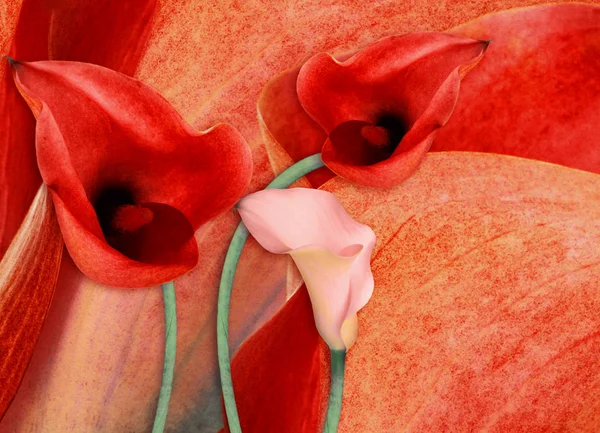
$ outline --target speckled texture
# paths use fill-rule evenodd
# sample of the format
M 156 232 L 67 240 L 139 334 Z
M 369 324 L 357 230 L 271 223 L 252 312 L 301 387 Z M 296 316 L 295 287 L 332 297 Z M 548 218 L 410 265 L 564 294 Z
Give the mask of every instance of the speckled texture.
M 384 36 L 419 31 L 443 31 L 490 12 L 516 7 L 547 3 L 538 0 L 494 1 L 434 1 L 421 0 L 410 2 L 390 0 L 377 2 L 349 1 L 248 1 L 230 0 L 208 3 L 200 1 L 181 2 L 176 0 L 163 0 L 160 4 L 146 54 L 137 72 L 137 77 L 158 89 L 194 125 L 203 128 L 217 121 L 228 121 L 240 130 L 255 145 L 260 143 L 256 121 L 256 102 L 262 87 L 272 75 L 294 66 L 321 51 L 341 52 L 362 47 Z
M 159 2 L 145 56 L 136 76 L 156 88 L 197 128 L 203 129 L 218 121 L 227 121 L 240 130 L 253 148 L 255 174 L 251 189 L 264 186 L 272 177 L 256 118 L 256 103 L 262 87 L 273 74 L 298 64 L 317 52 L 325 50 L 339 52 L 362 47 L 383 36 L 421 30 L 444 30 L 491 11 L 538 3 L 543 1 L 394 1 L 368 2 L 222 1 L 218 2 L 169 0 Z M 153 418 L 159 386 L 163 343 L 163 309 L 159 290 L 132 293 L 126 296 L 119 290 L 102 287 L 88 281 L 80 281 L 71 264 L 66 263 L 46 327 L 17 400 L 0 426 L 0 432 L 148 432 Z M 199 267 L 176 284 L 178 291 L 180 330 L 174 391 L 167 426 L 168 432 L 216 432 L 222 424 L 219 387 L 216 377 L 215 322 L 216 289 L 220 268 L 236 219 L 229 212 L 200 230 L 196 236 L 201 245 Z M 251 243 L 242 257 L 242 270 L 234 288 L 231 341 L 234 348 L 285 300 L 285 261 L 280 262 Z M 349 358 L 348 399 L 360 399 L 368 390 L 358 390 L 358 373 L 353 370 L 359 350 Z M 361 319 L 362 336 L 367 335 L 369 320 L 375 326 L 376 320 Z M 19 2 L 8 0 L 10 16 L 14 18 Z M 357 402 L 357 407 L 374 408 L 375 401 L 366 400 Z M 359 421 L 344 417 L 344 426 L 360 426 Z M 12 26 L 0 28 L 3 42 Z M 386 408 L 397 409 L 391 402 Z
M 596 403 L 600 396 L 600 361 L 596 355 L 600 347 L 600 321 L 596 312 L 600 306 L 597 285 L 600 278 L 600 217 L 600 176 L 546 164 L 491 155 L 447 153 L 438 155 L 430 154 L 413 179 L 389 194 L 352 188 L 334 180 L 325 188 L 336 193 L 359 221 L 371 225 L 380 238 L 372 263 L 376 286 L 375 295 L 359 317 L 360 334 L 354 349 L 349 353 L 344 411 L 339 432 L 397 432 L 484 431 L 495 432 L 548 431 L 596 432 L 600 427 L 600 415 Z

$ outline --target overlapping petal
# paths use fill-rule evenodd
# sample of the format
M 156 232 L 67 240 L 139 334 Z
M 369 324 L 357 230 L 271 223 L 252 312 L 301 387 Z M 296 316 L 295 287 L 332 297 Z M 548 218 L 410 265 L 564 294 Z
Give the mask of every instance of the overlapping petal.
M 369 263 L 376 236 L 370 228 L 353 220 L 332 193 L 304 188 L 293 188 L 288 190 L 270 189 L 254 193 L 243 198 L 236 207 L 252 236 L 268 251 L 278 254 L 290 254 L 298 267 L 310 294 L 317 328 L 323 338 L 331 348 L 339 350 L 348 349 L 355 342 L 357 332 L 356 313 L 367 303 L 373 292 L 373 278 Z
M 226 125 L 218 125 L 204 133 L 195 132 L 162 97 L 140 82 L 105 68 L 76 62 L 13 63 L 15 82 L 37 118 L 36 141 L 39 167 L 44 181 L 52 191 L 58 218 L 67 248 L 75 263 L 88 277 L 105 284 L 120 287 L 150 286 L 172 280 L 194 267 L 197 262 L 197 246 L 192 234 L 202 224 L 233 205 L 247 188 L 251 173 L 251 157 L 246 142 L 235 129 Z
M 456 152 L 430 154 L 412 178 L 390 191 L 358 187 L 337 178 L 322 187 L 336 195 L 355 219 L 370 226 L 379 234 L 372 263 L 376 289 L 369 304 L 359 313 L 361 336 L 349 354 L 340 430 L 348 432 L 381 431 L 414 431 L 437 432 L 459 427 L 464 430 L 514 431 L 526 427 L 532 431 L 554 426 L 561 431 L 596 431 L 600 423 L 593 411 L 600 396 L 598 348 L 600 297 L 596 288 L 600 273 L 600 176 L 540 162 L 495 155 Z M 277 431 L 321 431 L 328 371 L 323 348 L 319 346 L 305 290 L 298 291 L 276 317 L 245 343 L 233 360 L 232 367 L 238 410 L 248 433 Z M 306 416 L 299 418 L 291 408 L 284 411 L 283 398 Z M 294 347 L 293 338 L 302 328 L 302 344 Z M 290 378 L 313 377 L 319 384 Z M 287 368 L 285 360 L 298 360 Z
M 255 432 L 282 432 L 286 431 L 311 432 L 318 432 L 324 420 L 329 382 L 329 373 L 326 365 L 329 349 L 320 337 L 314 322 L 311 303 L 306 286 L 302 286 L 290 299 L 275 316 L 242 345 L 234 360 L 232 374 L 239 410 L 242 431 Z M 224 432 L 230 432 L 224 416 L 225 427 Z M 250 391 L 250 387 L 255 387 L 255 392 Z
M 0 264 L 0 309 L 2 313 L 0 320 L 0 348 L 2 355 L 0 362 L 0 421 L 14 397 L 28 366 L 53 296 L 58 276 L 64 245 L 62 237 L 56 221 L 56 215 L 49 192 L 43 186 L 38 193 L 14 241 Z
M 478 38 L 494 39 L 481 64 L 466 77 L 453 117 L 441 131 L 432 148 L 439 151 L 455 150 L 478 151 L 506 154 L 547 161 L 594 172 L 600 173 L 600 143 L 596 125 L 600 124 L 600 7 L 580 4 L 564 4 L 504 12 L 486 16 L 451 30 L 455 34 Z

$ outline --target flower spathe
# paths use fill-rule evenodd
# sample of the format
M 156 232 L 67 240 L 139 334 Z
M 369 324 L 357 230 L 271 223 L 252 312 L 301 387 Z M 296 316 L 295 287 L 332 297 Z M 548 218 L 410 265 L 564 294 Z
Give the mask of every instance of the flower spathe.
M 200 133 L 189 126 L 164 98 L 139 81 L 103 67 L 77 62 L 47 61 L 24 63 L 11 61 L 15 83 L 36 117 L 36 152 L 41 175 L 52 194 L 59 224 L 69 253 L 80 270 L 90 278 L 107 285 L 121 287 L 146 287 L 168 282 L 192 269 L 198 261 L 198 249 L 193 234 L 201 225 L 232 206 L 247 189 L 252 169 L 250 151 L 244 139 L 233 127 L 222 124 Z
M 287 72 L 276 78 L 265 87 L 259 101 L 259 112 L 266 128 L 293 159 L 297 160 L 310 154 L 320 152 L 327 167 L 336 174 L 354 183 L 374 187 L 393 187 L 412 175 L 431 146 L 437 133 L 449 120 L 459 97 L 461 81 L 481 60 L 490 42 L 440 33 L 414 33 L 381 39 L 350 57 L 344 56 L 336 58 L 326 53 L 315 54 L 298 70 Z M 316 188 L 328 177 L 321 172 L 318 179 L 311 180 Z
M 375 243 L 375 235 L 371 228 L 352 219 L 334 195 L 324 191 L 301 188 L 294 188 L 289 190 L 264 190 L 244 197 L 237 206 L 243 221 L 254 238 L 267 250 L 276 254 L 290 254 L 302 275 L 310 296 L 317 328 L 321 336 L 330 347 L 337 350 L 349 349 L 356 339 L 358 324 L 356 314 L 369 300 L 373 292 L 374 282 L 370 266 L 371 253 Z

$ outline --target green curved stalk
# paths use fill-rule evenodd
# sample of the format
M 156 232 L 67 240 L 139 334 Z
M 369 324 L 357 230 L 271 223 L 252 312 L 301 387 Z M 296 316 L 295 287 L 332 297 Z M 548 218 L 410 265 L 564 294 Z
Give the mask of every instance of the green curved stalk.
M 238 415 L 232 381 L 228 340 L 228 327 L 230 300 L 234 277 L 241 253 L 248 236 L 248 230 L 241 221 L 234 234 L 226 255 L 222 276 L 219 289 L 217 319 L 217 339 L 218 359 L 223 397 L 230 433 L 242 433 Z M 298 162 L 287 169 L 268 185 L 267 188 L 286 188 L 305 175 L 319 168 L 324 166 L 320 153 L 308 157 Z
M 328 403 L 328 409 L 325 423 L 323 433 L 337 433 L 341 412 L 343 392 L 346 354 L 346 350 L 337 350 L 331 349 L 331 378 L 330 393 Z
M 165 354 L 164 358 L 162 382 L 159 397 L 152 433 L 163 433 L 166 421 L 172 389 L 174 370 L 176 355 L 176 336 L 177 332 L 176 301 L 174 283 L 170 282 L 162 285 L 163 296 L 165 311 Z

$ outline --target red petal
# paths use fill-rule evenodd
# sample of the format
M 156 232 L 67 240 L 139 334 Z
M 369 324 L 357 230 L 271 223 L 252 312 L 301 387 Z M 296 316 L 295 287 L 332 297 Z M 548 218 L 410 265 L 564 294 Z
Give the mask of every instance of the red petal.
M 324 407 L 327 397 L 325 390 L 329 387 L 326 360 L 329 349 L 320 337 L 315 326 L 310 299 L 305 286 L 302 286 L 276 315 L 240 347 L 239 354 L 235 356 L 232 366 L 232 376 L 242 431 L 250 433 L 255 432 L 317 432 L 324 421 Z M 229 431 L 225 417 L 225 432 Z
M 192 235 L 194 230 L 235 203 L 246 190 L 251 174 L 251 155 L 244 140 L 232 127 L 219 125 L 204 133 L 198 133 L 185 123 L 167 102 L 152 90 L 138 81 L 104 68 L 88 64 L 65 62 L 36 62 L 32 63 L 16 63 L 14 67 L 15 81 L 37 117 L 37 150 L 39 167 L 44 181 L 52 191 L 59 221 L 69 252 L 80 269 L 91 278 L 108 285 L 126 287 L 150 286 L 171 280 L 192 268 L 197 263 L 197 247 Z M 123 205 L 161 203 L 163 217 L 151 222 L 143 235 L 126 238 L 137 244 L 129 248 L 112 248 L 121 242 L 112 242 L 113 233 L 108 229 L 117 210 Z M 170 247 L 157 239 L 156 235 L 186 219 L 191 224 L 177 224 L 183 231 L 173 238 Z M 139 251 L 142 245 L 157 245 L 151 249 L 146 248 L 143 260 L 130 251 Z M 166 260 L 165 249 L 170 251 Z
M 54 0 L 42 3 L 38 0 L 24 0 L 21 8 L 18 25 L 15 33 L 11 55 L 23 61 L 54 60 L 72 60 L 93 63 L 131 75 L 135 73 L 150 34 L 151 25 L 156 6 L 156 0 L 137 0 L 125 2 L 99 2 L 92 0 Z
M 16 392 L 26 371 L 54 293 L 60 266 L 63 248 L 63 243 L 53 206 L 46 188 L 42 186 L 20 229 L 0 265 L 0 347 L 2 355 L 0 366 L 0 419 L 2 419 Z
M 446 123 L 452 112 L 458 96 L 461 78 L 481 59 L 487 43 L 438 33 L 416 33 L 381 40 L 341 63 L 327 54 L 316 55 L 303 66 L 298 76 L 298 99 L 307 112 L 330 136 L 323 146 L 323 159 L 329 168 L 339 175 L 356 183 L 376 187 L 391 187 L 401 182 L 412 174 L 429 148 L 437 129 Z M 369 125 L 384 127 L 389 133 L 389 144 L 383 148 L 377 143 L 370 143 L 360 130 Z
M 470 37 L 492 39 L 489 49 L 480 65 L 465 78 L 455 112 L 447 125 L 440 131 L 432 150 L 468 150 L 499 153 L 537 159 L 600 173 L 600 143 L 598 132 L 600 121 L 600 7 L 580 5 L 552 5 L 504 12 L 487 16 L 452 30 L 456 33 Z
M 39 173 L 35 156 L 35 121 L 30 111 L 18 93 L 11 77 L 10 68 L 5 59 L 0 66 L 2 70 L 0 88 L 0 102 L 3 108 L 0 118 L 0 162 L 3 168 L 0 172 L 0 200 L 3 204 L 0 208 L 0 259 L 4 255 L 26 214 L 35 195 L 41 184 L 41 178 Z
M 3 31 L 8 25 L 9 18 L 18 19 L 14 35 L 5 35 L 11 43 L 10 49 L 3 47 L 0 54 L 10 53 L 13 58 L 32 61 L 51 59 L 74 60 L 98 64 L 131 75 L 136 71 L 149 37 L 152 19 L 156 6 L 156 0 L 136 0 L 132 2 L 111 2 L 59 0 L 46 1 L 26 0 L 21 3 L 9 1 L 8 6 L 15 10 L 2 11 Z M 0 207 L 0 258 L 18 229 L 41 182 L 35 155 L 35 120 L 14 86 L 6 65 L 2 64 L 5 73 L 0 72 L 0 100 L 5 108 L 3 114 L 0 141 L 3 169 L 0 173 L 0 201 L 5 204 Z
M 534 161 L 487 154 L 450 153 L 428 155 L 416 174 L 394 190 L 359 188 L 338 178 L 327 183 L 326 189 L 336 194 L 355 219 L 372 227 L 378 236 L 372 263 L 376 286 L 371 301 L 359 314 L 359 335 L 355 346 L 349 351 L 340 432 L 387 431 L 516 431 L 524 427 L 534 432 L 554 425 L 560 431 L 597 431 L 600 423 L 589 415 L 600 397 L 599 318 L 600 298 L 596 283 L 600 280 L 600 176 Z M 248 424 L 244 432 L 293 431 L 318 432 L 318 418 L 323 415 L 323 392 L 305 379 L 328 376 L 328 366 L 309 357 L 321 348 L 317 339 L 306 339 L 296 346 L 294 337 L 307 328 L 314 334 L 310 304 L 297 299 L 285 306 L 268 324 L 242 346 L 233 361 L 233 382 L 242 421 L 265 420 L 261 425 Z M 273 420 L 279 428 L 271 430 L 266 420 Z

